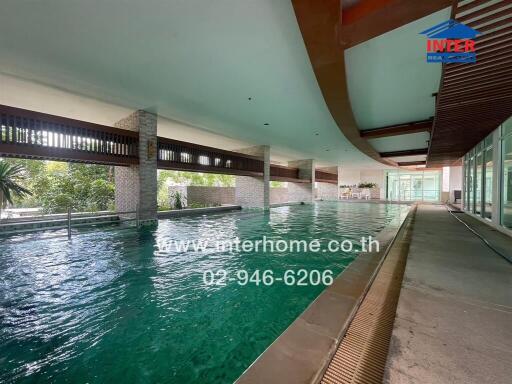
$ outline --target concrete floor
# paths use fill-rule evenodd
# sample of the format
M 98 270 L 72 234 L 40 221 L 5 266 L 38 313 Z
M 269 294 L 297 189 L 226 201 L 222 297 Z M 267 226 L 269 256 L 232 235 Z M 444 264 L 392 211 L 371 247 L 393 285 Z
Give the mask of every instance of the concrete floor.
M 385 375 L 384 383 L 493 383 L 512 383 L 512 265 L 489 249 L 483 242 L 449 214 L 443 206 L 420 205 L 416 214 L 410 251 L 397 310 Z M 504 236 L 492 240 L 500 243 L 500 248 L 512 250 L 512 239 Z

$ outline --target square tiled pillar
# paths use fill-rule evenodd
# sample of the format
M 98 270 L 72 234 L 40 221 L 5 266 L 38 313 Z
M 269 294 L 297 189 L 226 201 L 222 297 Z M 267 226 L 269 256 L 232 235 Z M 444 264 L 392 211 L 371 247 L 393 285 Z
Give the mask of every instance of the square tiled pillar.
M 292 167 L 299 168 L 299 178 L 305 181 L 303 182 L 288 182 L 288 198 L 290 202 L 297 202 L 312 203 L 314 200 L 315 172 L 314 160 L 309 159 L 307 160 L 297 160 L 288 162 L 288 166 Z
M 121 120 L 114 125 L 118 128 L 139 132 L 139 146 L 138 150 L 139 158 L 139 164 L 134 166 L 126 167 L 115 166 L 115 206 L 117 212 L 135 211 L 139 206 L 140 220 L 145 221 L 153 221 L 157 219 L 157 115 L 141 110 L 137 110 L 129 116 Z
M 318 194 L 317 192 L 317 199 L 328 200 L 338 200 L 339 196 L 340 174 L 340 167 L 328 167 L 324 168 L 319 168 L 319 170 L 325 172 L 335 174 L 337 175 L 337 183 L 330 183 L 320 182 L 316 180 Z
M 236 176 L 235 195 L 235 202 L 243 208 L 256 208 L 268 210 L 270 206 L 270 147 L 266 145 L 262 146 L 259 146 L 237 150 L 235 151 L 237 152 L 260 157 L 264 163 L 263 177 L 243 176 Z

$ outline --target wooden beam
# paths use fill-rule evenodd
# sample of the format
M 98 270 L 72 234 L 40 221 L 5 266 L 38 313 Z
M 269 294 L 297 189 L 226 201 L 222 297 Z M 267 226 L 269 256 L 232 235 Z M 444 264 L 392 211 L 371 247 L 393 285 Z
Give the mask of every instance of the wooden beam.
M 380 156 L 384 158 L 395 157 L 412 156 L 425 155 L 429 152 L 427 148 L 422 148 L 420 149 L 402 150 L 400 151 L 382 152 L 381 151 Z
M 411 161 L 409 162 L 398 162 L 398 165 L 401 166 L 413 166 L 426 165 L 426 161 Z
M 414 133 L 423 132 L 430 132 L 432 128 L 433 118 L 428 120 L 419 121 L 396 125 L 388 126 L 369 130 L 365 130 L 360 132 L 360 136 L 366 138 L 377 138 L 394 136 Z
M 374 2 L 373 6 L 364 5 L 368 1 L 363 1 L 346 11 L 349 16 L 342 16 L 342 24 L 340 29 L 339 40 L 341 44 L 345 49 L 359 44 L 390 31 L 448 7 L 452 5 L 452 0 L 431 0 L 427 1 L 407 0 L 400 0 L 390 1 L 382 0 Z M 318 3 L 325 2 L 319 0 Z

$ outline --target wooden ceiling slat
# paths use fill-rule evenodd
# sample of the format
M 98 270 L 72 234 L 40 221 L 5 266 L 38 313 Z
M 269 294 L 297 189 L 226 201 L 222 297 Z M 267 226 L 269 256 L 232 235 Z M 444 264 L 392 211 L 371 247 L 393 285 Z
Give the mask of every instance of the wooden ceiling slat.
M 482 8 L 474 12 L 466 14 L 466 15 L 459 17 L 455 19 L 460 22 L 464 22 L 468 20 L 471 20 L 477 17 L 502 8 L 512 4 L 512 0 L 503 0 L 499 2 L 494 4 L 487 7 Z
M 479 41 L 475 41 L 475 46 L 477 50 L 498 44 L 502 43 L 502 42 L 512 38 L 512 32 L 508 31 L 501 34 L 496 37 L 485 40 Z
M 471 66 L 471 69 L 467 70 L 462 70 L 458 72 L 449 72 L 445 70 L 444 79 L 457 79 L 462 78 L 462 76 L 468 75 L 477 76 L 482 74 L 487 73 L 492 70 L 498 69 L 505 65 L 512 63 L 512 58 L 508 57 L 505 54 L 502 59 L 489 63 L 480 66 L 474 65 Z
M 478 29 L 478 27 L 484 25 L 489 22 L 505 16 L 508 16 L 512 14 L 512 8 L 508 8 L 503 10 L 481 18 L 470 23 L 466 23 L 466 25 L 472 28 Z
M 478 31 L 482 33 L 486 32 L 505 25 L 505 26 L 509 26 L 512 22 L 512 17 L 504 19 L 495 22 L 495 23 L 488 24 L 484 26 L 480 27 L 478 27 Z
M 464 85 L 448 86 L 445 85 L 443 93 L 443 96 L 450 96 L 455 94 L 459 94 L 472 93 L 472 91 L 480 91 L 484 90 L 488 88 L 499 89 L 500 85 L 503 88 L 507 85 L 512 83 L 512 77 L 507 81 L 503 81 L 503 76 L 502 78 L 491 80 L 485 79 L 478 81 L 473 81 Z
M 502 36 L 502 35 L 511 31 L 512 31 L 512 26 L 508 26 L 510 27 L 501 28 L 501 29 L 478 36 L 475 40 L 476 46 L 481 43 L 484 42 L 488 41 L 491 39 Z
M 456 14 L 459 14 L 467 11 L 484 4 L 488 2 L 488 0 L 478 0 L 474 1 L 465 5 L 459 6 L 457 4 L 457 9 Z
M 467 72 L 468 69 L 474 68 L 478 68 L 490 63 L 499 62 L 497 61 L 504 62 L 512 61 L 512 57 L 510 57 L 511 49 L 507 49 L 509 50 L 504 50 L 496 53 L 485 58 L 479 58 L 477 52 L 477 63 L 469 65 L 465 64 L 458 64 L 451 66 L 446 69 L 446 73 L 450 74 L 459 72 L 462 73 Z
M 490 70 L 485 71 L 483 74 L 477 74 L 479 79 L 492 79 L 496 77 L 501 77 L 502 75 L 511 74 L 512 72 L 512 61 L 506 65 L 502 65 Z M 460 75 L 456 77 L 450 78 L 445 79 L 445 86 L 447 85 L 464 84 L 468 84 L 468 80 L 472 84 L 471 80 L 475 78 L 475 74 L 471 73 L 467 75 Z

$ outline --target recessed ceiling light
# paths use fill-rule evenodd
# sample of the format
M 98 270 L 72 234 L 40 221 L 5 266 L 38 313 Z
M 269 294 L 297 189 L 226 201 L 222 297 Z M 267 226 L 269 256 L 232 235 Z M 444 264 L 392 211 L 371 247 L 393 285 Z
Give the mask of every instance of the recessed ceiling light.
M 315 136 L 319 136 L 319 133 L 315 133 Z
M 327 152 L 330 150 L 328 149 L 324 150 Z
M 252 97 L 248 97 L 248 100 L 251 101 L 252 99 Z
M 264 123 L 265 126 L 269 126 L 269 123 Z

